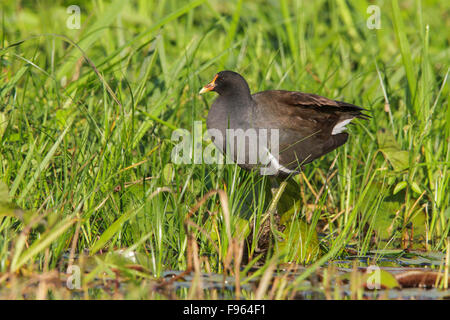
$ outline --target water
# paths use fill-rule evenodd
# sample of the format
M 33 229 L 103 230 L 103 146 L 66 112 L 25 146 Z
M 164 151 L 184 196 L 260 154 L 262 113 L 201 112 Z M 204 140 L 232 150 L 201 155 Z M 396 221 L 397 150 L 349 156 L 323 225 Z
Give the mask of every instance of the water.
M 264 296 L 269 298 L 294 299 L 413 299 L 419 300 L 440 299 L 450 299 L 450 290 L 435 287 L 443 282 L 445 254 L 437 252 L 390 250 L 392 251 L 372 251 L 363 256 L 352 255 L 329 261 L 300 284 L 295 286 L 295 290 L 285 290 L 306 270 L 307 266 L 288 264 L 280 265 L 273 272 Z M 255 293 L 260 285 L 263 273 L 253 277 L 259 271 L 255 268 L 246 274 L 248 278 L 240 279 L 240 289 L 236 290 L 236 280 L 233 276 L 214 273 L 192 272 L 188 273 L 176 270 L 164 270 L 159 277 L 149 275 L 156 291 L 164 292 L 166 297 L 181 299 L 186 298 L 247 299 L 255 298 Z M 92 265 L 92 259 L 102 259 L 108 263 L 139 266 L 143 259 L 149 261 L 141 253 L 131 254 L 121 250 L 94 258 L 86 256 L 86 265 Z M 127 277 L 117 280 L 116 290 L 120 290 L 125 298 L 130 288 L 127 284 Z M 372 275 L 378 275 L 376 290 L 368 285 Z M 102 281 L 97 281 L 95 289 L 102 290 Z M 139 270 L 144 273 L 151 269 L 148 265 Z M 135 278 L 131 281 L 140 282 L 139 278 Z M 101 277 L 105 282 L 105 273 Z M 115 280 L 111 277 L 110 281 Z M 197 294 L 192 292 L 196 290 Z

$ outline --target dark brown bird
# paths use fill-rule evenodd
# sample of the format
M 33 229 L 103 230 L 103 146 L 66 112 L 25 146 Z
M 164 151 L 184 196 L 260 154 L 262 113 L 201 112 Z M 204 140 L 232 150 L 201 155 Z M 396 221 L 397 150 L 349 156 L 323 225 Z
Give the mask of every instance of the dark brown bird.
M 270 90 L 256 93 L 252 95 L 245 79 L 238 73 L 231 71 L 221 71 L 199 92 L 216 91 L 219 95 L 212 105 L 207 118 L 207 126 L 210 134 L 216 146 L 240 166 L 245 169 L 263 168 L 271 168 L 266 174 L 271 174 L 287 176 L 299 173 L 301 165 L 308 163 L 330 152 L 345 143 L 348 138 L 348 134 L 343 132 L 350 121 L 356 118 L 366 119 L 369 117 L 361 112 L 366 109 L 348 103 L 329 99 L 318 95 L 292 91 L 276 90 Z M 244 144 L 234 142 L 240 139 Z

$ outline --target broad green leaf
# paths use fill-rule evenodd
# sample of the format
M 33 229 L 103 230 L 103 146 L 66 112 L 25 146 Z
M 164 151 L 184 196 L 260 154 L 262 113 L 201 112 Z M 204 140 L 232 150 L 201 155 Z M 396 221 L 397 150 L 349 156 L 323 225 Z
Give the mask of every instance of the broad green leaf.
M 393 167 L 395 171 L 401 171 L 407 169 L 409 165 L 409 153 L 401 149 L 391 132 L 384 129 L 377 131 L 377 139 L 380 151 L 382 152 L 385 157 Z
M 292 215 L 300 209 L 300 188 L 296 181 L 290 178 L 287 182 L 286 188 L 281 196 L 279 201 L 277 205 L 277 212 L 280 217 L 280 223 L 284 224 L 291 220 Z
M 395 195 L 402 190 L 407 186 L 407 182 L 405 181 L 401 181 L 403 182 L 399 182 L 395 187 L 393 193 L 393 195 Z
M 395 277 L 389 272 L 385 270 L 378 268 L 368 268 L 362 279 L 364 287 L 368 289 L 392 289 L 401 287 Z
M 416 182 L 413 181 L 411 184 L 411 189 L 415 192 L 419 194 L 423 193 L 422 192 L 421 188 L 419 186 Z
M 425 249 L 425 242 L 427 238 L 427 227 L 428 223 L 427 218 L 425 213 L 421 208 L 413 214 L 410 220 L 411 224 L 411 232 L 412 238 L 411 245 L 413 249 Z
M 361 212 L 366 212 L 372 209 L 375 215 L 372 221 L 374 230 L 380 238 L 386 240 L 390 238 L 393 233 L 400 225 L 400 219 L 396 215 L 401 206 L 402 197 L 404 194 L 399 191 L 397 194 L 389 196 L 390 192 L 383 184 L 375 181 L 369 187 L 364 202 L 361 207 Z
M 284 237 L 284 241 L 277 242 L 279 252 L 284 252 L 287 256 L 287 261 L 298 263 L 307 263 L 315 260 L 320 253 L 319 243 L 316 230 L 312 228 L 304 221 L 295 217 L 292 221 L 288 222 L 286 228 L 283 232 Z
M 358 284 L 368 290 L 378 290 L 399 288 L 401 287 L 394 275 L 387 271 L 377 266 L 372 266 L 367 268 L 365 273 L 361 276 L 360 280 L 355 280 L 360 282 Z M 340 280 L 353 281 L 351 280 L 359 278 L 355 278 L 353 272 L 347 272 L 339 277 Z

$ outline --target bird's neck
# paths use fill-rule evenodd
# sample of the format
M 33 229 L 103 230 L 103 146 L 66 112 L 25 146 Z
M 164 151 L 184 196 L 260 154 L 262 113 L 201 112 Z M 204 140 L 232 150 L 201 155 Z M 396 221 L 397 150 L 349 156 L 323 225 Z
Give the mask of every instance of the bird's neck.
M 228 93 L 220 94 L 220 98 L 225 100 L 225 98 L 228 103 L 228 106 L 230 109 L 237 110 L 244 108 L 248 108 L 252 106 L 253 102 L 253 100 L 249 89 L 247 88 L 240 88 L 238 89 Z

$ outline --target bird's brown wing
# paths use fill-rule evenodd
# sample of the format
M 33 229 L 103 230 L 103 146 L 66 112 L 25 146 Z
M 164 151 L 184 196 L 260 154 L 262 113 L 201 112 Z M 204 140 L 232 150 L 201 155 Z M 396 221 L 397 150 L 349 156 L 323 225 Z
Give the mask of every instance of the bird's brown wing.
M 355 118 L 367 118 L 362 112 L 363 108 L 347 103 L 333 100 L 317 95 L 298 92 L 278 90 L 272 90 L 254 94 L 253 98 L 258 106 L 259 112 L 264 115 L 265 123 L 268 127 L 280 129 L 280 161 L 286 168 L 293 169 L 302 163 L 308 163 L 346 143 L 348 136 L 347 132 L 332 134 L 333 128 L 342 121 Z
M 329 99 L 325 97 L 314 94 L 304 93 L 295 91 L 275 90 L 269 90 L 271 91 L 266 91 L 255 94 L 254 96 L 265 96 L 269 95 L 279 101 L 280 103 L 285 104 L 290 106 L 294 106 L 302 108 L 313 108 L 318 111 L 325 112 L 340 112 L 344 113 L 348 112 L 363 116 L 362 111 L 367 110 L 360 107 L 352 104 L 340 101 Z
M 308 128 L 308 132 L 312 131 L 319 131 L 326 134 L 330 134 L 334 126 L 343 120 L 355 118 L 369 118 L 369 116 L 363 113 L 365 109 L 349 103 L 333 100 L 317 95 L 293 91 L 275 90 L 269 90 L 252 95 L 259 105 L 269 109 L 262 112 L 269 112 L 277 119 L 283 119 L 283 124 L 287 124 L 292 129 Z

